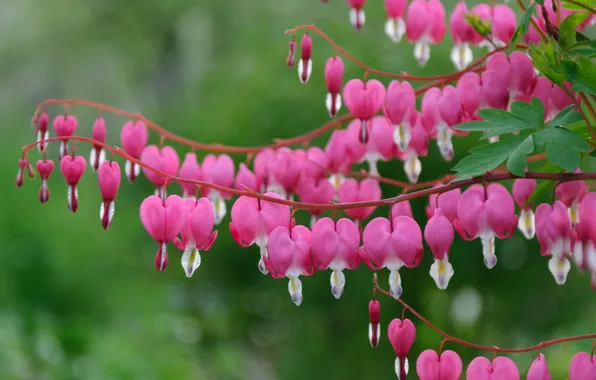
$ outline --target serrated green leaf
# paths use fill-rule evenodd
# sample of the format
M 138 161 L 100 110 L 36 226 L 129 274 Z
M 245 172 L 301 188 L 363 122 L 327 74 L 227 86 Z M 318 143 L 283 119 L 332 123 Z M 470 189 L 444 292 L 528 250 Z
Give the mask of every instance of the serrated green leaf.
M 578 25 L 585 21 L 585 18 L 582 13 L 576 13 L 566 17 L 561 24 L 559 30 L 559 37 L 558 41 L 561 46 L 565 51 L 576 43 L 576 30 Z
M 596 8 L 596 1 L 594 0 L 574 0 L 575 3 L 579 3 L 585 6 L 581 6 L 568 2 L 570 1 L 562 0 L 563 5 L 562 6 L 567 9 L 574 10 L 584 11 L 584 12 L 588 9 L 592 9 Z
M 471 154 L 458 162 L 453 169 L 459 179 L 463 179 L 481 175 L 497 167 L 510 158 L 510 156 L 527 138 L 527 136 L 512 136 L 492 144 L 479 145 L 469 150 Z
M 531 123 L 524 119 L 517 116 L 510 112 L 500 109 L 481 109 L 477 111 L 481 118 L 495 126 L 501 126 L 521 129 L 525 129 L 529 127 L 535 127 Z
M 561 85 L 566 79 L 565 75 L 561 66 L 557 49 L 557 43 L 550 39 L 548 43 L 542 43 L 538 45 L 530 45 L 529 52 L 534 64 L 535 68 L 554 83 Z
M 573 111 L 575 107 L 574 104 L 566 107 L 562 110 L 549 121 L 546 125 L 547 127 L 562 126 L 568 126 L 583 120 L 581 113 L 577 111 Z
M 510 48 L 510 51 L 514 49 L 517 42 L 524 36 L 525 36 L 529 27 L 531 18 L 537 6 L 535 2 L 530 5 L 524 14 L 521 19 L 519 24 L 516 29 L 509 44 Z
M 519 118 L 524 120 L 536 128 L 544 126 L 544 108 L 541 101 L 535 96 L 530 103 L 521 101 L 516 101 L 512 103 L 510 108 L 512 113 Z
M 576 61 L 566 60 L 561 61 L 565 73 L 569 81 L 574 84 L 573 88 L 578 87 L 580 92 L 585 92 L 596 95 L 596 65 L 589 59 L 580 55 L 576 55 Z
M 556 127 L 552 127 L 541 130 L 534 134 L 534 140 L 537 151 L 543 147 L 549 161 L 554 164 L 559 166 L 568 171 L 573 171 L 579 166 L 581 159 L 581 153 L 588 151 L 590 147 L 583 137 L 576 133 L 564 128 Z
M 534 145 L 532 136 L 529 136 L 521 143 L 511 152 L 508 160 L 507 161 L 507 169 L 512 173 L 518 176 L 524 176 L 527 163 L 527 155 L 532 153 L 534 150 Z

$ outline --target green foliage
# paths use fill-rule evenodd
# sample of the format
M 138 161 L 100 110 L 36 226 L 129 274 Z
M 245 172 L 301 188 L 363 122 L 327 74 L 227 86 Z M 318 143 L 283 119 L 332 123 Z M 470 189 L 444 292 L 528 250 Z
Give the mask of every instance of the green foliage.
M 549 79 L 554 83 L 560 85 L 566 80 L 566 78 L 559 60 L 559 55 L 560 55 L 557 43 L 553 40 L 549 39 L 548 43 L 542 43 L 538 45 L 531 45 L 529 49 L 529 54 L 533 60 L 534 66 L 538 71 Z
M 586 8 L 591 9 L 595 9 L 596 7 L 596 0 L 574 0 L 574 3 L 579 3 L 584 5 L 584 7 L 571 3 L 567 0 L 561 0 L 562 6 L 564 8 L 571 10 L 577 11 L 586 12 Z
M 563 168 L 569 171 L 574 171 L 579 166 L 581 159 L 581 153 L 588 151 L 590 147 L 583 137 L 576 133 L 567 129 L 558 126 L 554 126 L 541 130 L 534 134 L 534 138 L 536 150 L 540 152 L 545 151 L 550 162 Z
M 546 124 L 547 127 L 562 126 L 569 126 L 578 122 L 584 121 L 583 120 L 581 113 L 577 111 L 574 111 L 575 105 L 571 105 L 566 107 L 562 110 L 550 120 Z
M 468 13 L 464 15 L 467 23 L 471 25 L 476 32 L 483 36 L 488 36 L 491 32 L 491 28 L 492 28 L 490 20 L 483 20 L 478 14 L 474 13 Z
M 532 3 L 527 9 L 522 18 L 513 35 L 511 40 L 509 49 L 512 51 L 517 43 L 527 32 L 530 25 L 530 21 L 535 10 L 537 6 L 537 3 Z
M 563 60 L 562 65 L 565 73 L 569 81 L 573 83 L 573 90 L 580 92 L 586 92 L 596 96 L 596 64 L 586 57 L 578 54 L 575 61 L 569 60 Z

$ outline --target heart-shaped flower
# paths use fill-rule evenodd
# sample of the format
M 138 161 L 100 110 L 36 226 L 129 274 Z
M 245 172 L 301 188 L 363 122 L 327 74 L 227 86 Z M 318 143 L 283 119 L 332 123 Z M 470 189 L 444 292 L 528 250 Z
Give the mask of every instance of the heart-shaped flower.
M 596 379 L 596 357 L 591 357 L 587 352 L 581 352 L 576 354 L 571 361 L 569 369 L 569 380 L 591 380 Z
M 475 357 L 469 365 L 466 372 L 466 380 L 519 380 L 520 378 L 519 372 L 514 361 L 506 357 L 496 357 L 492 362 L 488 359 L 484 357 Z
M 169 146 L 165 146 L 161 149 L 155 145 L 148 145 L 143 151 L 140 158 L 143 163 L 150 167 L 170 176 L 176 176 L 180 165 L 179 157 L 175 149 Z M 156 195 L 163 195 L 165 190 L 163 187 L 166 184 L 167 178 L 153 170 L 146 168 L 143 169 L 145 175 L 156 188 Z
M 425 350 L 419 356 L 416 363 L 416 370 L 417 374 L 421 380 L 458 380 L 462 372 L 462 361 L 460 357 L 456 352 L 449 350 L 442 352 L 440 356 L 433 350 Z

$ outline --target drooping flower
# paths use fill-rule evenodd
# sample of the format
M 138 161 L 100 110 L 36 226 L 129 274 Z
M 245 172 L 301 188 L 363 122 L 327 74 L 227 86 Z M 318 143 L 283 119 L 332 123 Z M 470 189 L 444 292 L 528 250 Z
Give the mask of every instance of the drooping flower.
M 47 145 L 47 143 L 40 141 L 46 140 L 50 137 L 48 129 L 49 119 L 48 113 L 45 108 L 41 115 L 34 120 L 34 124 L 36 129 L 36 136 L 38 144 L 38 148 L 40 152 L 44 151 Z
M 408 319 L 403 320 L 396 318 L 391 321 L 388 327 L 388 332 L 387 332 L 389 340 L 396 354 L 395 367 L 396 374 L 399 380 L 405 380 L 409 369 L 407 356 L 412 346 L 416 336 L 416 330 L 414 324 Z
M 468 9 L 464 1 L 459 1 L 456 5 L 451 15 L 450 20 L 451 35 L 454 41 L 454 45 L 450 57 L 457 70 L 464 70 L 473 60 L 473 53 L 469 45 L 469 44 L 473 42 L 474 28 L 465 20 L 465 15 L 468 14 Z
M 593 216 L 596 211 L 596 193 L 590 192 L 582 199 L 579 209 L 579 217 L 580 221 L 575 227 L 576 238 L 574 242 L 573 250 L 573 254 L 576 265 L 580 268 L 591 271 L 593 274 L 596 273 L 596 220 Z
M 65 156 L 61 159 L 60 166 L 61 171 L 65 178 L 68 185 L 68 207 L 74 214 L 78 208 L 78 191 L 77 186 L 86 168 L 86 161 L 84 157 L 80 156 Z
M 238 172 L 235 179 L 235 188 L 239 190 L 251 189 L 256 192 L 259 192 L 261 187 L 260 181 L 256 174 L 251 171 L 244 163 L 240 163 Z
M 290 229 L 286 226 L 280 226 L 275 228 L 269 236 L 267 247 L 269 254 L 264 260 L 273 278 L 279 278 L 285 277 L 289 278 L 288 289 L 292 300 L 298 307 L 302 302 L 303 298 L 302 289 L 302 284 L 299 278 L 300 275 L 311 275 L 313 272 L 312 262 L 310 253 L 311 247 L 311 233 L 309 229 L 304 226 L 298 225 Z
M 308 203 L 327 204 L 331 204 L 332 201 L 335 194 L 335 190 L 330 182 L 325 178 L 318 179 L 302 177 L 297 188 L 297 193 L 302 201 Z M 308 212 L 312 215 L 311 228 L 317 220 L 317 216 L 321 214 L 324 211 L 320 209 L 308 209 Z
M 231 221 L 229 225 L 232 236 L 237 243 L 242 247 L 247 247 L 256 244 L 260 249 L 260 253 L 259 268 L 263 274 L 267 274 L 268 271 L 263 260 L 267 255 L 267 243 L 269 235 L 277 226 L 289 226 L 290 222 L 290 210 L 288 206 L 282 204 L 264 201 L 247 196 L 240 196 L 234 203 L 231 210 Z M 275 193 L 266 193 L 265 195 L 271 197 L 281 199 L 281 196 Z
M 571 220 L 573 224 L 577 224 L 580 221 L 579 216 L 579 206 L 581 201 L 588 192 L 588 189 L 585 181 L 570 181 L 558 184 L 555 191 L 557 199 L 563 202 L 568 207 Z M 581 169 L 577 168 L 576 173 L 581 173 Z
M 532 363 L 528 371 L 526 379 L 529 380 L 552 380 L 551 375 L 547 364 L 545 358 L 544 354 L 539 353 L 536 359 Z
M 375 270 L 385 267 L 390 270 L 389 282 L 391 294 L 396 298 L 401 296 L 403 290 L 401 284 L 401 278 L 398 271 L 404 265 L 409 268 L 416 267 L 419 263 L 423 255 L 422 234 L 419 226 L 412 218 L 405 216 L 399 216 L 390 221 L 384 217 L 376 218 L 369 222 L 364 229 L 363 236 L 363 246 L 364 250 L 361 250 L 361 256 L 367 265 Z
M 316 269 L 321 270 L 328 269 L 332 270 L 330 281 L 331 287 L 331 291 L 335 298 L 339 299 L 343 293 L 345 284 L 345 276 L 343 272 L 344 269 L 355 269 L 359 263 L 358 249 L 360 244 L 360 233 L 357 226 L 352 220 L 345 218 L 340 219 L 336 222 L 329 218 L 322 218 L 316 222 L 313 227 L 311 236 L 313 260 Z
M 529 240 L 533 238 L 535 234 L 535 216 L 531 204 L 526 205 L 537 184 L 535 180 L 531 179 L 516 179 L 513 184 L 512 193 L 514 200 L 520 208 L 521 210 L 518 223 L 518 229 L 521 231 L 525 238 Z
M 231 157 L 226 154 L 221 154 L 217 156 L 210 154 L 204 158 L 202 165 L 203 178 L 206 182 L 220 186 L 230 188 L 234 186 L 235 172 L 234 162 Z M 227 212 L 225 199 L 231 199 L 231 194 L 211 189 L 204 188 L 203 193 L 210 201 L 214 208 L 215 222 L 216 226 L 220 224 Z
M 312 40 L 308 34 L 309 33 L 305 33 L 302 38 L 300 46 L 301 52 L 301 58 L 298 64 L 298 75 L 300 80 L 303 84 L 307 83 L 309 79 L 312 72 L 312 61 L 311 57 L 312 51 Z
M 97 171 L 102 163 L 105 159 L 105 152 L 103 148 L 99 145 L 94 144 L 91 151 L 90 156 L 89 162 L 92 169 L 95 173 Z M 99 116 L 95 121 L 92 128 L 92 139 L 101 143 L 105 143 L 106 134 L 107 134 L 105 121 L 103 117 Z
M 352 79 L 345 84 L 343 91 L 343 98 L 346 106 L 354 116 L 361 121 L 361 132 L 360 139 L 362 143 L 366 143 L 368 139 L 367 130 L 366 126 L 368 121 L 374 117 L 381 110 L 385 103 L 386 95 L 386 90 L 383 84 L 377 80 L 369 80 L 365 82 L 358 79 Z
M 586 352 L 580 352 L 574 356 L 570 363 L 569 372 L 569 380 L 589 380 L 596 379 L 596 356 L 591 356 Z
M 560 285 L 565 283 L 570 267 L 570 263 L 567 257 L 571 255 L 572 226 L 566 206 L 560 201 L 556 201 L 552 207 L 548 204 L 544 203 L 538 206 L 535 217 L 536 225 L 536 234 L 541 247 L 541 254 L 545 256 L 552 256 L 548 265 L 550 270 L 554 277 L 556 282 Z
M 374 348 L 378 345 L 380 336 L 380 304 L 378 300 L 371 300 L 368 307 L 369 313 L 369 327 L 368 332 L 370 344 Z
M 157 172 L 158 171 L 167 175 L 170 176 L 176 176 L 180 165 L 179 157 L 175 149 L 170 146 L 165 146 L 161 149 L 155 145 L 150 145 L 145 148 L 141 154 L 140 160 L 146 165 L 157 171 L 146 168 L 143 168 L 144 173 L 148 180 L 156 187 L 155 194 L 161 197 L 167 196 L 165 187 L 167 184 L 167 179 L 168 178 Z
M 435 350 L 426 350 L 421 353 L 416 362 L 416 371 L 420 380 L 458 380 L 461 375 L 463 367 L 461 357 L 455 352 L 450 350 L 444 351 L 439 355 Z
M 114 202 L 121 182 L 121 175 L 120 168 L 117 162 L 104 160 L 98 170 L 98 182 L 102 198 L 102 202 L 100 208 L 100 219 L 104 229 L 108 229 L 111 225 L 115 210 L 115 206 Z
M 191 152 L 187 153 L 183 162 L 179 170 L 179 177 L 184 179 L 193 180 L 197 181 L 202 179 L 202 173 L 195 153 Z M 185 198 L 198 196 L 198 190 L 197 186 L 191 183 L 180 183 L 183 191 L 183 197 Z
M 182 198 L 176 195 L 171 195 L 164 199 L 156 195 L 152 195 L 145 199 L 140 206 L 140 218 L 143 225 L 146 230 L 159 245 L 155 260 L 156 269 L 161 272 L 165 270 L 168 264 L 167 247 L 168 243 L 178 239 L 177 236 L 182 230 L 187 219 L 188 211 L 187 206 Z
M 292 39 L 289 43 L 289 47 L 288 58 L 287 57 L 286 63 L 288 67 L 293 67 L 295 63 L 295 58 L 296 44 L 295 40 Z
M 277 192 L 285 198 L 289 198 L 291 194 L 295 191 L 299 181 L 302 168 L 302 164 L 304 160 L 304 156 L 302 156 L 291 149 L 286 147 L 283 147 L 276 150 L 276 157 L 275 161 L 270 167 L 272 178 L 275 184 L 278 184 L 280 187 Z
M 430 274 L 439 289 L 446 289 L 450 280 L 454 273 L 453 267 L 449 261 L 449 251 L 454 239 L 454 232 L 453 227 L 449 220 L 443 214 L 442 209 L 437 208 L 433 217 L 428 222 L 424 231 L 424 238 L 432 253 L 434 258 L 434 263 L 431 265 Z
M 375 201 L 380 200 L 382 195 L 380 186 L 378 182 L 372 179 L 363 179 L 360 183 L 356 180 L 352 178 L 346 180 L 340 187 L 338 193 L 340 203 L 366 201 Z M 371 215 L 375 208 L 374 205 L 370 207 L 362 207 L 347 209 L 345 211 L 348 216 L 358 222 L 362 221 Z
M 394 140 L 397 145 L 402 151 L 406 149 L 410 142 L 411 136 L 411 131 L 418 117 L 411 118 L 417 113 L 415 109 L 416 101 L 416 96 L 413 88 L 409 82 L 405 82 L 392 81 L 388 86 L 384 111 L 385 115 L 395 128 L 394 136 Z
M 496 265 L 497 259 L 495 252 L 495 237 L 502 239 L 510 237 L 518 223 L 515 214 L 514 202 L 511 195 L 502 184 L 491 184 L 484 188 L 480 185 L 474 185 L 468 188 L 461 196 L 458 201 L 457 218 L 453 223 L 456 230 L 464 240 L 473 240 L 480 237 L 482 243 L 484 260 L 485 265 L 490 269 Z
M 181 263 L 187 277 L 190 278 L 196 270 L 201 265 L 201 258 L 200 251 L 208 251 L 217 237 L 218 231 L 213 229 L 215 224 L 214 219 L 214 209 L 210 202 L 207 198 L 203 197 L 198 199 L 187 198 L 184 201 L 187 208 L 187 214 L 183 226 L 181 230 L 182 240 L 179 247 L 183 252 L 181 259 Z
M 381 116 L 374 116 L 366 126 L 368 138 L 365 144 L 360 138 L 361 130 L 361 122 L 358 120 L 353 120 L 346 129 L 348 137 L 346 147 L 347 152 L 354 162 L 360 162 L 367 161 L 369 168 L 369 174 L 378 176 L 377 161 L 389 161 L 394 154 L 395 146 L 392 138 L 393 134 L 393 129 L 385 117 Z
M 54 169 L 54 162 L 46 159 L 41 159 L 43 160 L 38 160 L 36 164 L 36 168 L 41 178 L 41 184 L 38 196 L 42 204 L 48 202 L 50 198 L 50 193 L 48 183 L 49 176 L 50 176 Z
M 391 206 L 391 218 L 394 219 L 399 216 L 406 216 L 414 219 L 413 215 L 410 202 L 407 200 L 396 203 Z
M 58 137 L 69 137 L 73 135 L 76 130 L 78 126 L 77 118 L 74 115 L 60 114 L 54 118 L 53 123 L 53 127 Z M 59 155 L 60 159 L 68 155 L 68 140 L 62 140 L 60 146 L 60 150 Z
M 325 147 L 325 152 L 328 164 L 328 168 L 331 174 L 328 179 L 337 191 L 344 182 L 345 178 L 344 173 L 348 171 L 352 164 L 351 158 L 349 156 L 346 149 L 347 143 L 347 134 L 346 130 L 336 130 L 331 134 L 330 138 Z
M 457 207 L 459 199 L 461 195 L 461 189 L 457 188 L 443 193 L 437 194 L 433 194 L 429 196 L 429 205 L 426 209 L 426 214 L 428 219 L 432 218 L 434 214 L 436 209 L 441 209 L 443 212 L 443 214 L 452 224 L 457 217 Z M 445 185 L 441 183 L 437 183 L 434 187 L 439 187 Z
M 340 109 L 342 104 L 340 94 L 343 80 L 344 70 L 344 64 L 342 58 L 338 56 L 327 60 L 325 68 L 325 79 L 328 91 L 326 98 L 326 107 L 331 117 L 335 117 Z
M 507 357 L 500 356 L 495 358 L 492 362 L 488 359 L 484 357 L 475 357 L 469 365 L 466 372 L 466 380 L 490 380 L 495 379 L 518 380 L 520 379 L 519 370 L 518 370 L 514 361 Z
M 504 4 L 497 4 L 492 8 L 491 30 L 491 34 L 493 38 L 493 42 L 499 47 L 507 45 L 511 40 L 514 34 L 517 24 L 515 12 L 508 6 Z
M 445 10 L 442 4 L 439 0 L 414 0 L 410 5 L 407 11 L 406 24 L 406 35 L 409 41 L 415 43 L 414 50 L 414 56 L 422 67 L 428 62 L 430 56 L 430 44 L 438 44 L 442 42 L 446 31 L 445 18 Z
M 396 152 L 397 158 L 404 162 L 403 166 L 404 171 L 410 183 L 416 183 L 418 180 L 423 167 L 419 157 L 428 155 L 429 135 L 424 127 L 420 118 L 417 113 L 411 113 L 408 117 L 411 122 L 410 132 L 411 130 L 409 145 L 403 150 L 397 147 Z
M 407 0 L 385 0 L 385 7 L 387 15 L 387 20 L 385 26 L 385 33 L 392 41 L 397 43 L 400 42 L 406 30 L 406 26 L 403 17 L 405 11 L 407 6 Z
M 121 142 L 123 150 L 130 156 L 136 159 L 139 159 L 148 141 L 148 133 L 146 125 L 140 121 L 127 121 L 124 125 L 121 131 Z M 140 166 L 132 162 L 127 160 L 125 166 L 125 172 L 130 184 L 140 175 Z

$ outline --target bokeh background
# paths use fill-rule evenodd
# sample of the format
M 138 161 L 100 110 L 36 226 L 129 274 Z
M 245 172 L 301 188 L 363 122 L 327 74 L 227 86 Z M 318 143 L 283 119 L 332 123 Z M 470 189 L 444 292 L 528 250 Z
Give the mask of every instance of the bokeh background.
M 257 248 L 241 249 L 232 241 L 225 219 L 213 249 L 203 255 L 203 264 L 191 279 L 186 278 L 179 263 L 179 253 L 170 247 L 170 266 L 165 273 L 156 273 L 153 262 L 156 246 L 141 225 L 137 212 L 142 199 L 154 190 L 144 177 L 131 186 L 124 182 L 116 202 L 114 225 L 103 232 L 98 216 L 100 200 L 96 177 L 87 171 L 80 186 L 80 210 L 74 215 L 67 210 L 66 185 L 58 171 L 51 178 L 52 201 L 42 206 L 37 199 L 39 182 L 28 180 L 19 191 L 13 185 L 21 146 L 35 139 L 30 119 L 37 104 L 45 98 L 79 98 L 98 101 L 140 113 L 178 134 L 204 142 L 244 145 L 266 144 L 274 138 L 300 135 L 327 121 L 323 64 L 334 50 L 314 34 L 313 75 L 308 85 L 300 85 L 295 70 L 285 67 L 288 39 L 283 31 L 299 24 L 314 23 L 349 51 L 376 69 L 425 75 L 444 74 L 455 70 L 449 61 L 450 37 L 440 46 L 433 47 L 431 60 L 424 69 L 415 64 L 410 43 L 393 44 L 383 33 L 385 16 L 381 0 L 368 1 L 366 28 L 356 33 L 349 24 L 345 1 L 332 0 L 326 5 L 317 0 L 171 0 L 167 1 L 75 0 L 3 0 L 0 4 L 0 113 L 1 117 L 0 176 L 4 178 L 0 203 L 0 379 L 263 379 L 393 379 L 394 354 L 385 335 L 388 321 L 401 315 L 401 307 L 390 299 L 382 296 L 382 339 L 377 349 L 371 349 L 367 337 L 367 306 L 371 296 L 372 274 L 366 267 L 347 273 L 346 291 L 339 301 L 330 295 L 328 272 L 303 280 L 305 296 L 301 307 L 294 306 L 287 295 L 287 281 L 264 276 L 256 269 Z M 404 300 L 448 333 L 482 344 L 504 347 L 532 345 L 542 340 L 595 331 L 596 296 L 590 289 L 588 276 L 573 268 L 565 286 L 556 286 L 536 241 L 526 242 L 518 232 L 510 240 L 497 242 L 499 264 L 490 272 L 483 266 L 480 243 L 456 240 L 451 257 L 456 272 L 447 291 L 439 291 L 428 273 L 431 262 L 429 251 L 418 268 L 403 271 Z M 545 349 L 554 379 L 564 379 L 571 357 L 580 350 L 589 350 L 592 342 L 576 342 Z M 423 159 L 422 181 L 446 174 L 453 164 L 442 161 L 433 142 L 428 157 Z M 411 368 L 422 349 L 438 349 L 440 336 L 418 322 L 417 339 L 410 356 Z M 78 133 L 88 135 L 97 110 L 72 107 L 80 122 Z M 109 144 L 119 144 L 119 129 L 126 120 L 106 114 Z M 383 175 L 404 180 L 401 164 L 397 160 L 379 166 Z M 464 156 L 476 138 L 457 139 L 455 161 Z M 536 355 L 530 352 L 513 356 L 523 374 Z M 466 361 L 485 353 L 447 343 Z M 424 223 L 426 199 L 413 202 L 415 217 Z M 362 77 L 362 70 L 348 62 L 345 77 Z M 384 187 L 384 196 L 395 196 L 399 190 Z M 87 157 L 90 148 L 80 144 L 79 151 Z M 383 270 L 379 280 L 386 285 L 388 274 Z M 51 118 L 63 108 L 50 107 Z M 450 14 L 454 0 L 444 2 Z M 326 136 L 313 142 L 324 146 Z M 50 146 L 54 158 L 57 154 L 57 145 Z

